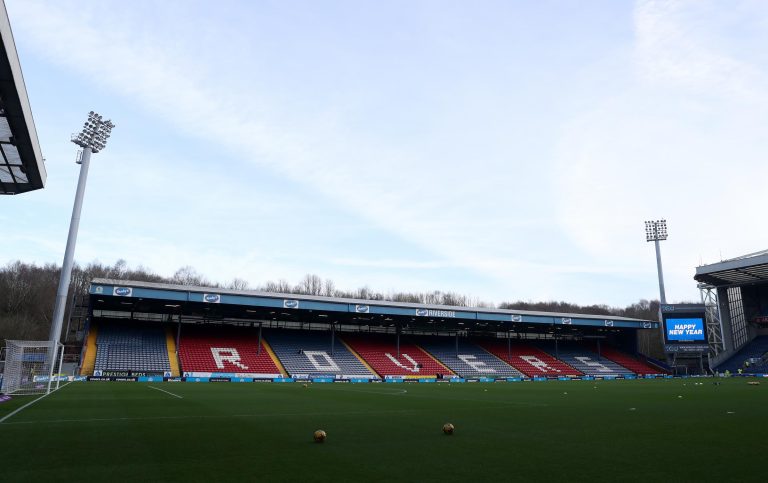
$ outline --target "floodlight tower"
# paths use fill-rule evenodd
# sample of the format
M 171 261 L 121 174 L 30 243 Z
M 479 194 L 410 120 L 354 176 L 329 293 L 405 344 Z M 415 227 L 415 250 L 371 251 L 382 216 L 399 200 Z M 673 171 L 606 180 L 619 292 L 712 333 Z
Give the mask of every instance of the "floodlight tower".
M 668 235 L 667 231 L 666 220 L 662 219 L 663 220 L 651 221 L 645 221 L 646 237 L 648 242 L 654 241 L 655 245 L 658 277 L 659 281 L 660 301 L 661 305 L 666 304 L 665 290 L 663 278 L 663 274 L 659 242 L 667 239 Z
M 70 285 L 74 254 L 79 226 L 80 218 L 91 154 L 100 152 L 105 147 L 114 125 L 110 120 L 103 120 L 102 116 L 91 110 L 80 134 L 72 134 L 71 141 L 82 148 L 82 154 L 77 163 L 81 165 L 79 177 L 62 268 L 57 293 L 49 340 L 51 344 L 51 351 L 49 357 L 50 376 L 52 377 L 57 347 L 60 339 L 69 286 Z M 50 391 L 50 383 L 51 377 L 49 377 L 48 391 Z

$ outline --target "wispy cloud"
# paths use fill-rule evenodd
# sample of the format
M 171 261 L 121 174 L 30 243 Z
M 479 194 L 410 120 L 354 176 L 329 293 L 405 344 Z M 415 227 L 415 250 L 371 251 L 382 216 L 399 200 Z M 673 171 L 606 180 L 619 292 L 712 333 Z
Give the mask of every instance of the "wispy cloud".
M 730 14 L 723 15 L 713 2 L 638 1 L 635 10 L 635 41 L 632 50 L 616 53 L 630 60 L 619 77 L 628 80 L 596 104 L 572 117 L 559 143 L 559 210 L 563 224 L 574 241 L 593 255 L 642 267 L 652 267 L 654 249 L 643 241 L 642 220 L 668 218 L 671 238 L 663 246 L 669 294 L 696 299 L 692 278 L 694 266 L 719 259 L 719 248 L 726 247 L 734 254 L 756 250 L 768 239 L 768 226 L 754 222 L 754 201 L 760 197 L 760 182 L 768 173 L 763 157 L 767 147 L 764 134 L 768 119 L 754 110 L 767 100 L 766 64 L 754 56 L 745 55 L 756 36 L 747 35 L 733 46 L 723 40 L 739 25 Z M 733 2 L 737 20 L 768 19 L 766 9 L 758 3 Z
M 768 93 L 764 88 L 767 74 L 754 64 L 754 58 L 738 58 L 750 53 L 729 48 L 726 38 L 730 37 L 756 34 L 768 40 L 765 34 L 759 34 L 764 28 L 754 22 L 766 16 L 764 7 L 758 3 L 734 2 L 725 13 L 713 2 L 703 1 L 680 1 L 641 0 L 637 4 L 634 14 L 636 39 L 635 46 L 635 59 L 638 72 L 643 80 L 666 88 L 680 88 L 711 96 L 723 96 L 739 101 L 753 103 L 765 103 L 768 99 Z
M 533 187 L 519 182 L 525 171 L 499 170 L 499 153 L 492 153 L 490 158 L 462 158 L 463 145 L 454 155 L 447 146 L 435 151 L 428 145 L 412 145 L 404 150 L 355 125 L 345 107 L 332 103 L 302 117 L 289 114 L 269 101 L 267 92 L 228 92 L 225 80 L 196 76 L 195 58 L 156 39 L 137 39 L 128 26 L 107 15 L 98 22 L 86 13 L 57 4 L 26 2 L 14 5 L 14 18 L 50 59 L 120 95 L 129 98 L 191 136 L 201 135 L 232 153 L 269 168 L 307 186 L 384 229 L 410 240 L 455 264 L 498 276 L 495 270 L 473 265 L 475 254 L 495 244 L 498 259 L 513 258 L 515 252 L 503 246 L 516 244 L 515 238 L 502 245 L 499 235 L 525 222 L 526 211 L 512 208 L 510 194 L 524 195 Z M 259 76 L 243 57 L 242 72 Z M 484 237 L 471 236 L 473 230 L 488 231 Z M 458 128 L 464 122 L 471 130 L 471 120 L 458 120 Z M 476 155 L 487 155 L 478 145 Z M 482 142 L 481 136 L 466 134 Z M 446 143 L 463 141 L 445 139 Z
M 262 4 L 223 4 L 158 2 L 150 19 L 136 5 L 22 1 L 8 3 L 17 38 L 50 62 L 162 121 L 194 147 L 217 153 L 215 160 L 189 167 L 181 151 L 169 169 L 148 167 L 142 184 L 167 207 L 180 200 L 195 208 L 197 217 L 163 212 L 169 222 L 131 226 L 136 242 L 93 234 L 80 246 L 95 253 L 150 253 L 142 263 L 170 269 L 188 263 L 215 275 L 253 273 L 256 280 L 297 277 L 317 267 L 334 267 L 356 285 L 367 273 L 348 274 L 356 269 L 375 269 L 380 283 L 395 286 L 404 273 L 454 271 L 445 284 L 456 284 L 471 271 L 503 294 L 523 294 L 520 298 L 632 299 L 655 292 L 652 251 L 643 241 L 642 220 L 662 216 L 669 218 L 671 237 L 665 247 L 672 288 L 690 299 L 692 266 L 724 244 L 733 250 L 755 251 L 748 241 L 768 239 L 765 229 L 752 221 L 746 207 L 762 190 L 765 117 L 753 108 L 766 102 L 766 65 L 739 48 L 765 36 L 752 27 L 748 38 L 731 46 L 711 29 L 724 33 L 741 19 L 765 16 L 760 5 L 745 3 L 723 17 L 714 3 L 638 1 L 629 29 L 632 43 L 600 48 L 598 62 L 570 64 L 550 54 L 572 48 L 568 38 L 544 41 L 538 33 L 514 39 L 506 21 L 514 17 L 502 3 L 474 12 L 481 30 L 452 9 L 435 17 L 426 7 L 395 23 L 376 20 L 391 13 L 385 7 L 344 11 L 356 19 L 334 29 L 300 9 L 277 12 Z M 332 228 L 347 238 L 348 247 L 313 255 L 286 249 L 322 228 L 320 221 L 304 234 L 287 224 L 281 231 L 269 216 L 282 206 L 285 212 L 311 211 L 305 222 L 314 222 L 325 209 L 337 214 Z M 266 173 L 299 188 L 300 201 L 274 190 L 273 206 L 252 194 L 245 178 Z M 367 232 L 375 232 L 418 254 L 349 250 L 363 243 L 355 224 Z M 237 218 L 254 210 L 266 226 L 237 224 Z M 747 227 L 739 240 L 717 227 L 733 222 Z M 171 232 L 180 227 L 205 233 L 204 243 Z M 105 218 L 103 227 L 122 234 L 130 232 Z M 124 197 L 133 196 L 128 186 L 114 190 Z M 178 187 L 162 188 L 166 179 L 176 179 Z M 135 203 L 146 212 L 151 199 Z M 110 176 L 132 176 L 116 168 Z M 232 217 L 217 224 L 220 212 Z

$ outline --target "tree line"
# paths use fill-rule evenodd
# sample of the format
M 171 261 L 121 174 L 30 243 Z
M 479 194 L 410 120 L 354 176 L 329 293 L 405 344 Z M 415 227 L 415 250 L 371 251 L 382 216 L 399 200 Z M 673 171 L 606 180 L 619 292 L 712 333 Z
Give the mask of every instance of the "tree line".
M 469 307 L 495 308 L 630 317 L 656 321 L 659 307 L 658 301 L 644 299 L 625 307 L 611 307 L 607 305 L 581 305 L 560 301 L 536 302 L 525 301 L 503 302 L 497 305 L 485 302 L 477 298 L 449 291 L 413 292 L 381 292 L 373 290 L 366 286 L 353 290 L 338 289 L 332 279 L 325 279 L 313 274 L 306 275 L 295 285 L 285 280 L 269 281 L 261 285 L 252 287 L 247 281 L 237 278 L 225 284 L 211 281 L 192 267 L 186 266 L 177 270 L 172 277 L 163 277 L 142 266 L 130 268 L 124 260 L 119 260 L 113 265 L 106 265 L 99 262 L 93 262 L 85 266 L 75 265 L 71 278 L 69 304 L 74 296 L 86 296 L 91 279 L 100 278 L 153 282 L 243 290 L 258 290 L 268 292 L 339 297 L 381 301 L 389 301 Z M 61 267 L 54 264 L 35 265 L 17 261 L 0 268 L 0 339 L 46 340 L 49 333 Z

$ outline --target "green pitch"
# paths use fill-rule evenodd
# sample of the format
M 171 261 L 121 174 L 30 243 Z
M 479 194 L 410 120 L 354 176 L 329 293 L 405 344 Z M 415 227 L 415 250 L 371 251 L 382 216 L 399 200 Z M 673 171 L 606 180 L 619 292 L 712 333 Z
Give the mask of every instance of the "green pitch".
M 305 388 L 301 384 L 171 383 L 152 384 L 108 382 L 72 383 L 0 423 L 0 481 L 139 481 L 346 481 L 439 482 L 526 481 L 637 481 L 650 482 L 695 481 L 768 481 L 768 379 L 761 386 L 748 386 L 745 379 L 729 379 L 716 386 L 711 379 L 599 381 L 475 384 L 315 384 Z M 0 405 L 0 418 L 34 398 L 18 398 Z M 313 443 L 315 429 L 327 431 L 326 443 Z M 445 436 L 441 430 L 446 421 L 455 424 L 455 435 Z

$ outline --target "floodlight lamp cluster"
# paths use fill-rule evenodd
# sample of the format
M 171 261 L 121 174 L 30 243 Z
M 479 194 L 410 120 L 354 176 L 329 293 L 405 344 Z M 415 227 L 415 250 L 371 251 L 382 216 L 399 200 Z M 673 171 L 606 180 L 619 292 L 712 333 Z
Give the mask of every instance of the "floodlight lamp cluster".
M 115 127 L 111 120 L 103 120 L 102 116 L 90 110 L 87 121 L 84 124 L 82 131 L 72 137 L 72 142 L 84 148 L 90 147 L 93 153 L 97 153 L 105 147 L 112 130 Z
M 645 221 L 646 238 L 648 242 L 655 241 L 660 241 L 668 239 L 666 220 L 662 219 L 663 220 L 649 221 Z

